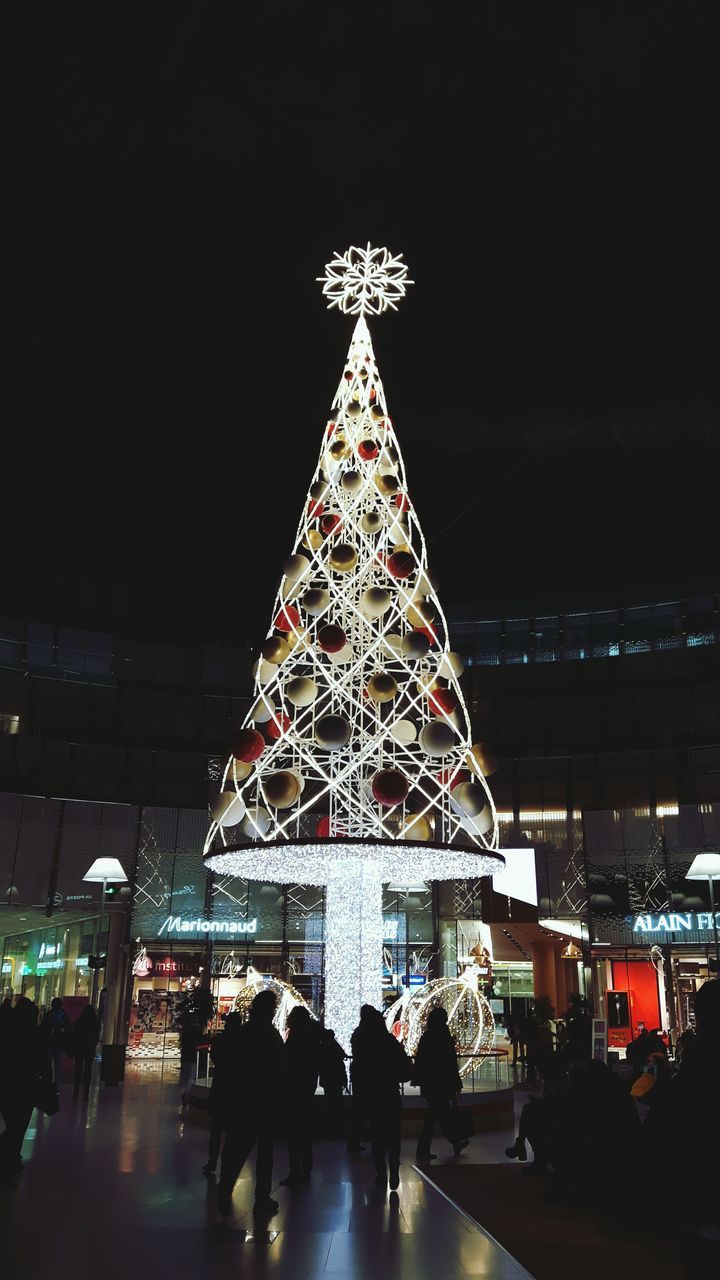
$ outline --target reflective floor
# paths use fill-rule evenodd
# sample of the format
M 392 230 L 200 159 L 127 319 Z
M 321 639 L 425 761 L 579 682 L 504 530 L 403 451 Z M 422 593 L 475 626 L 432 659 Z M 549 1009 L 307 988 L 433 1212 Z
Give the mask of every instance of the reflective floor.
M 3 1276 L 11 1279 L 51 1274 L 62 1277 L 93 1267 L 107 1280 L 160 1276 L 273 1276 L 304 1280 L 319 1276 L 442 1280 L 470 1275 L 509 1280 L 527 1280 L 527 1272 L 448 1203 L 412 1168 L 414 1142 L 405 1143 L 399 1193 L 378 1192 L 368 1154 L 348 1156 L 341 1144 L 318 1143 L 312 1184 L 298 1193 L 276 1188 L 281 1210 L 262 1227 L 252 1219 L 253 1169 L 248 1165 L 236 1187 L 232 1217 L 225 1223 L 214 1211 L 214 1187 L 199 1172 L 206 1158 L 207 1130 L 187 1122 L 178 1105 L 177 1072 L 132 1067 L 124 1085 L 114 1090 L 93 1088 L 89 1103 L 72 1102 L 69 1088 L 62 1089 L 60 1114 L 50 1120 L 35 1114 L 24 1148 L 25 1166 L 18 1189 L 0 1192 L 0 1233 Z M 461 1160 L 492 1162 L 502 1159 L 508 1132 L 475 1138 Z M 276 1147 L 275 1184 L 287 1171 L 284 1143 Z M 440 1137 L 434 1145 L 441 1161 L 454 1158 Z

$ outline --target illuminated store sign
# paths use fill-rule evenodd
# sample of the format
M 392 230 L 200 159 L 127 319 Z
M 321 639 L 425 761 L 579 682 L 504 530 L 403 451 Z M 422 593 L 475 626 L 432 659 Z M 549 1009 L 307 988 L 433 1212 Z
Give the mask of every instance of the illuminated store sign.
M 177 916 L 168 916 L 158 933 L 179 934 L 198 933 L 231 935 L 235 937 L 248 934 L 255 934 L 257 929 L 257 922 L 256 918 L 248 920 L 220 921 L 201 919 L 190 920 Z
M 712 912 L 699 912 L 669 913 L 657 915 L 643 914 L 635 916 L 633 931 L 637 933 L 648 933 L 694 931 L 708 931 L 714 929 Z M 720 911 L 715 913 L 715 926 L 720 928 Z

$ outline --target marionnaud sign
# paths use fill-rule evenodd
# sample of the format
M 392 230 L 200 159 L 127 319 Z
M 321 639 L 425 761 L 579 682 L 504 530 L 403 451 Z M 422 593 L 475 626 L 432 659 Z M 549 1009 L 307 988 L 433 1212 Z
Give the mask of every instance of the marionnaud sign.
M 651 933 L 713 930 L 713 916 L 711 912 L 701 912 L 667 913 L 658 915 L 640 914 L 635 917 L 633 931 L 640 933 Z M 716 912 L 715 917 L 716 924 L 720 929 L 720 912 Z
M 237 936 L 256 933 L 257 927 L 256 917 L 249 920 L 229 920 L 186 919 L 179 916 L 168 916 L 159 930 L 159 934 L 180 934 L 195 933 L 218 934 Z

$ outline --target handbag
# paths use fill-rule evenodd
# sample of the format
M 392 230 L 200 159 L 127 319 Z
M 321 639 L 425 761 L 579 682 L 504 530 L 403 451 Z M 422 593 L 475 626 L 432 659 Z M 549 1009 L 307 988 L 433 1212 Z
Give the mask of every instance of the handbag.
M 55 1086 L 49 1078 L 41 1077 L 36 1080 L 33 1089 L 33 1106 L 49 1117 L 59 1113 L 59 1103 Z
M 468 1140 L 475 1135 L 475 1125 L 473 1115 L 470 1107 L 463 1107 L 459 1105 L 457 1095 L 454 1095 L 454 1119 L 455 1141 L 462 1141 Z

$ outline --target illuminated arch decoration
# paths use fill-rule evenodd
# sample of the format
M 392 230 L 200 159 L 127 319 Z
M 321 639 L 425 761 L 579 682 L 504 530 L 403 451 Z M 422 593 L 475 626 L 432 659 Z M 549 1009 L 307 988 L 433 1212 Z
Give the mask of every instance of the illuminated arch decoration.
M 431 1011 L 438 1007 L 444 1008 L 448 1016 L 448 1025 L 459 1059 L 458 1064 L 461 1078 L 470 1073 L 495 1046 L 495 1022 L 490 1003 L 479 990 L 477 968 L 469 965 L 458 979 L 440 978 L 411 993 L 406 991 L 386 1012 L 386 1026 L 403 1044 L 409 1054 L 414 1057 Z
M 497 817 L 485 774 L 491 771 L 489 752 L 472 741 L 470 723 L 459 680 L 464 664 L 449 646 L 445 616 L 429 573 L 425 540 L 409 494 L 403 461 L 364 316 L 394 308 L 410 282 L 401 256 L 367 246 L 334 257 L 323 278 L 328 305 L 358 316 L 343 371 L 323 433 L 318 461 L 303 506 L 291 554 L 283 565 L 270 628 L 256 664 L 253 703 L 224 771 L 205 847 L 206 865 L 221 873 L 282 883 L 318 884 L 326 886 L 325 1019 L 346 1047 L 361 1003 L 381 1004 L 382 884 L 392 879 L 453 879 L 489 875 L 500 869 Z
M 234 1012 L 239 1013 L 244 1021 L 248 1018 L 253 1000 L 262 990 L 272 990 L 278 999 L 273 1021 L 274 1025 L 284 1039 L 287 1031 L 287 1019 L 292 1009 L 299 1005 L 307 1008 L 313 1018 L 316 1016 L 301 994 L 290 984 L 271 976 L 265 977 L 250 964 L 246 974 L 246 984 L 238 994 L 234 1004 Z

